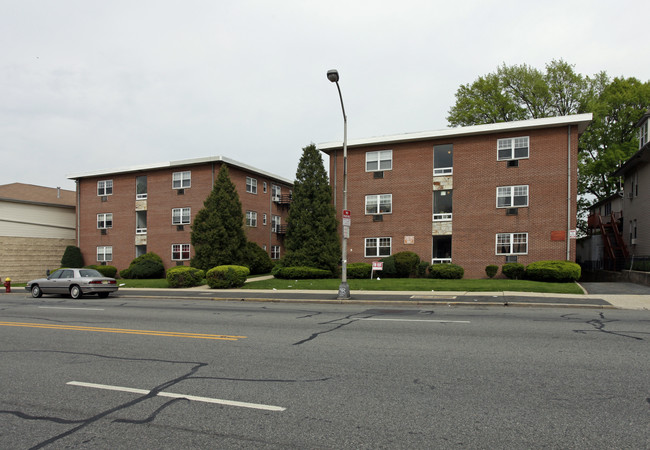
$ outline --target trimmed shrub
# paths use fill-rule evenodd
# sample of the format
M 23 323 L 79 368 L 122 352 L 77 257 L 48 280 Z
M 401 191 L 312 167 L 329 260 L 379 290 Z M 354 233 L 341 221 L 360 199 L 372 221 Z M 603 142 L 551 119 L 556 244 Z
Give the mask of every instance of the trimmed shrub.
M 464 275 L 464 269 L 460 266 L 455 264 L 449 263 L 444 263 L 440 264 L 435 264 L 429 265 L 428 269 L 430 278 L 439 279 L 462 279 Z
M 425 278 L 427 275 L 427 271 L 429 264 L 430 266 L 429 262 L 425 261 L 421 261 L 418 265 L 417 270 L 417 277 L 420 278 Z
M 128 279 L 148 279 L 163 278 L 165 275 L 165 271 L 162 258 L 153 252 L 149 252 L 134 259 L 127 269 L 120 271 L 120 277 Z
M 221 265 L 208 270 L 206 274 L 206 280 L 210 288 L 217 289 L 225 289 L 229 288 L 240 287 L 244 285 L 250 272 L 248 268 L 243 266 L 229 265 Z
M 383 258 L 379 261 L 383 262 L 383 270 L 378 272 L 378 276 L 389 278 L 393 278 L 397 276 L 396 263 L 393 255 Z
M 416 253 L 409 251 L 402 251 L 392 255 L 395 261 L 396 275 L 399 278 L 403 278 L 414 277 L 416 274 L 418 265 L 420 261 L 419 257 Z
M 351 263 L 347 265 L 347 277 L 350 279 L 365 279 L 370 278 L 371 273 L 372 269 L 372 265 L 369 263 Z
M 502 266 L 502 274 L 508 278 L 517 280 L 519 279 L 523 279 L 525 276 L 526 269 L 524 265 L 520 263 L 507 263 Z
M 530 280 L 549 282 L 573 282 L 578 280 L 581 275 L 581 269 L 578 264 L 568 261 L 539 261 L 529 264 L 526 268 L 526 278 Z
M 249 268 L 251 274 L 260 274 L 269 273 L 273 267 L 273 262 L 267 252 L 254 242 L 248 241 L 244 253 L 244 258 L 243 265 Z
M 170 287 L 175 288 L 191 287 L 200 285 L 205 277 L 205 273 L 203 270 L 187 266 L 176 266 L 167 270 L 166 279 Z
M 107 265 L 87 265 L 89 266 L 85 266 L 85 268 L 95 269 L 96 270 L 106 277 L 115 278 L 115 277 L 117 273 L 117 268 L 113 266 Z
M 499 268 L 497 265 L 487 265 L 485 269 L 486 275 L 490 278 L 494 278 L 494 277 L 497 273 Z
M 331 278 L 332 274 L 329 270 L 300 266 L 295 266 L 291 267 L 279 267 L 276 271 L 275 267 L 272 272 L 276 278 L 283 279 L 314 279 Z
M 61 267 L 74 268 L 81 268 L 84 266 L 83 257 L 79 248 L 75 246 L 67 246 L 62 257 L 61 262 Z

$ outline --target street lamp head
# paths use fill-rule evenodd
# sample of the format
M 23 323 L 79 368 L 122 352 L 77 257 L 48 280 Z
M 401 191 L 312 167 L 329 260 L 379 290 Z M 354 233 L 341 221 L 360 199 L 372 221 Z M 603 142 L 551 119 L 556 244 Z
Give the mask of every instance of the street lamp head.
M 335 69 L 328 70 L 327 77 L 331 82 L 336 83 L 339 81 L 339 75 L 337 70 Z

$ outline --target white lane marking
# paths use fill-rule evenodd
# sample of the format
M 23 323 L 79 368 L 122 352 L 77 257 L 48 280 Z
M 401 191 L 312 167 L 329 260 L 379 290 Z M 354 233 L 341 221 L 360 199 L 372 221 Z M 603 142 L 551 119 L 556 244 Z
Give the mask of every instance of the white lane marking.
M 40 306 L 37 308 L 42 309 L 56 309 L 75 310 L 79 310 L 98 311 L 104 311 L 104 309 L 97 308 L 93 308 L 73 307 L 56 307 Z
M 457 323 L 468 324 L 472 322 L 468 321 L 464 321 L 444 320 L 419 319 L 401 319 L 379 318 L 361 318 L 358 320 L 377 321 L 393 321 L 416 322 L 422 322 L 445 323 Z
M 251 403 L 227 400 L 189 395 L 165 392 L 159 392 L 156 396 L 167 397 L 188 399 L 186 400 L 194 401 L 240 407 L 272 411 L 283 411 L 287 408 L 277 406 Z M 149 394 L 152 391 L 148 390 L 99 384 L 74 381 L 71 381 L 65 384 L 69 385 L 116 391 L 133 393 L 145 395 Z

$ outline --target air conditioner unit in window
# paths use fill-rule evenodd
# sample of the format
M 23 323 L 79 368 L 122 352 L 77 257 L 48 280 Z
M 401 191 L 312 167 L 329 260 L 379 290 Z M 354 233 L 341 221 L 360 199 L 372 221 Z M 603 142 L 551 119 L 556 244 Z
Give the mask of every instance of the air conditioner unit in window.
M 630 242 L 632 244 L 630 245 L 635 245 L 637 243 L 637 239 L 636 238 L 632 238 Z
M 513 215 L 518 215 L 518 208 L 507 208 L 506 211 L 506 215 L 512 216 Z
M 373 173 L 373 177 L 376 179 L 383 179 L 384 177 L 384 172 L 382 171 L 377 171 Z
M 101 202 L 107 202 L 107 196 L 101 196 Z
M 177 191 L 177 195 L 184 195 L 184 189 L 178 189 Z
M 507 255 L 505 259 L 506 263 L 516 263 L 517 261 L 517 255 Z
M 177 225 L 177 231 L 184 231 L 184 225 Z
M 519 165 L 519 161 L 517 160 L 508 160 L 507 163 L 507 167 L 518 167 Z
M 101 235 L 107 235 L 107 230 L 105 229 L 101 229 L 100 232 Z
M 383 215 L 373 215 L 373 222 L 382 222 L 383 220 Z

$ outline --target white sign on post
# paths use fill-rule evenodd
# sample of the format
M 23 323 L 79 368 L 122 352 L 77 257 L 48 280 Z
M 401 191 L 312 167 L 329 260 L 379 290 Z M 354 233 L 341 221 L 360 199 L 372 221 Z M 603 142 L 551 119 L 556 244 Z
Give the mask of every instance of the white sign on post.
M 376 262 L 372 262 L 371 277 L 371 279 L 373 279 L 374 271 L 379 271 L 383 270 L 383 262 L 382 262 L 374 261 Z

